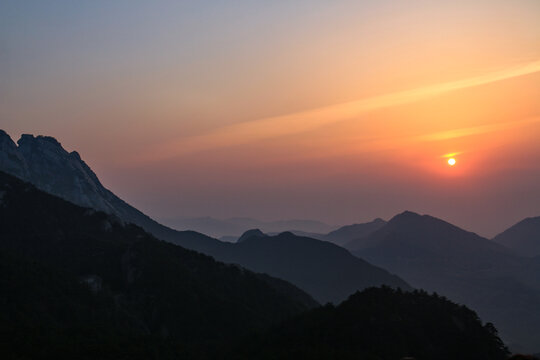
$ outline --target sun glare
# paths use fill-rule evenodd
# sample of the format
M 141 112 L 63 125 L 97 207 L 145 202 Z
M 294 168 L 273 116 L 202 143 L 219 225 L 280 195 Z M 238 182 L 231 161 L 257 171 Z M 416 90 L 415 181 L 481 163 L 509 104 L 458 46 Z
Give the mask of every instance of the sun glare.
M 453 158 L 449 158 L 451 159 L 447 159 L 449 160 L 447 161 L 450 166 L 454 166 L 456 164 L 456 160 Z

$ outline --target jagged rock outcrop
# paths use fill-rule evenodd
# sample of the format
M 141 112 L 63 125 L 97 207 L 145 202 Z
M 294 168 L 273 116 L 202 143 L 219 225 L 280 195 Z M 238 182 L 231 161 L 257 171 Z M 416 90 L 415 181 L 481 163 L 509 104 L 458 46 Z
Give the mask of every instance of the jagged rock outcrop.
M 115 205 L 115 196 L 102 186 L 97 177 L 82 159 L 77 152 L 67 152 L 56 139 L 46 136 L 34 136 L 24 134 L 18 142 L 18 150 L 25 162 L 28 169 L 28 180 L 39 188 L 55 195 L 64 197 L 76 204 L 104 211 L 122 217 L 124 212 L 121 207 Z
M 28 180 L 29 173 L 26 161 L 16 145 L 8 134 L 4 131 L 0 129 L 0 169 L 6 172 L 24 180 Z
M 126 222 L 137 224 L 160 239 L 168 241 L 193 249 L 202 251 L 208 246 L 215 246 L 220 241 L 192 231 L 176 231 L 160 224 L 125 202 L 103 186 L 96 175 L 82 159 L 76 151 L 68 152 L 62 146 L 54 137 L 23 134 L 16 145 L 6 132 L 0 129 L 0 170 L 31 183 L 39 189 L 60 197 L 73 203 L 84 207 L 88 207 L 114 215 Z
M 52 137 L 24 134 L 17 143 L 18 147 L 3 130 L 0 134 L 0 146 L 1 150 L 0 161 L 0 169 L 8 173 L 30 182 L 40 189 L 50 193 L 64 198 L 76 204 L 104 211 L 111 214 L 121 216 L 124 211 L 113 204 L 115 196 L 102 186 L 97 177 L 75 151 L 70 153 L 65 150 L 57 140 Z

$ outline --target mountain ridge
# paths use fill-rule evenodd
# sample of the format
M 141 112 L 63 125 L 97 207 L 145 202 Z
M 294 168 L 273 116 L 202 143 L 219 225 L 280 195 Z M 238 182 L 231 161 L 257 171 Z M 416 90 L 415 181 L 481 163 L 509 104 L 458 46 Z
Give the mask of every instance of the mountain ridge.
M 249 229 L 257 228 L 266 233 L 279 233 L 285 231 L 297 231 L 305 233 L 318 234 L 323 234 L 334 229 L 336 226 L 329 225 L 320 221 L 303 219 L 296 219 L 267 221 L 259 220 L 254 218 L 236 217 L 220 219 L 207 216 L 205 217 L 163 218 L 158 219 L 163 223 L 173 228 L 180 229 L 188 228 L 217 238 L 228 237 L 232 238 L 234 237 L 239 238 L 241 234 Z
M 333 302 L 338 303 L 346 299 L 351 293 L 368 287 L 385 285 L 406 290 L 412 289 L 409 284 L 399 277 L 380 267 L 375 266 L 361 258 L 353 256 L 349 251 L 330 242 L 298 236 L 290 232 L 284 232 L 274 236 L 252 236 L 241 242 L 222 247 L 209 254 L 222 261 L 229 263 L 238 263 L 257 272 L 264 272 L 276 277 L 286 279 L 306 291 L 321 303 Z
M 376 218 L 370 222 L 364 223 L 358 223 L 344 226 L 337 229 L 323 236 L 322 239 L 328 241 L 335 243 L 348 249 L 353 249 L 354 246 L 351 247 L 351 242 L 358 238 L 368 235 L 377 230 L 386 224 L 386 221 L 380 218 Z
M 453 300 L 464 304 L 476 310 L 483 319 L 495 323 L 504 339 L 517 348 L 523 346 L 528 351 L 534 351 L 540 337 L 540 312 L 537 307 L 540 302 L 540 280 L 531 273 L 537 269 L 539 264 L 517 256 L 508 248 L 437 218 L 427 215 L 421 215 L 411 212 L 405 212 L 395 216 L 385 226 L 358 242 L 362 246 L 352 253 L 403 277 L 414 287 L 443 294 Z
M 98 180 L 84 186 L 84 179 L 98 178 L 78 156 L 72 155 L 63 149 L 58 141 L 44 137 L 24 136 L 24 151 L 19 151 L 10 143 L 11 139 L 7 135 L 0 138 L 0 147 L 15 150 L 14 156 L 20 155 L 26 162 L 29 169 L 29 182 L 36 182 L 37 187 L 77 204 L 92 207 L 103 203 L 101 196 L 114 207 L 103 206 L 97 210 L 107 209 L 125 222 L 137 224 L 156 237 L 174 244 L 209 255 L 220 261 L 237 264 L 251 270 L 264 273 L 290 282 L 308 293 L 321 302 L 335 301 L 340 302 L 353 292 L 369 286 L 386 285 L 398 286 L 408 289 L 409 285 L 397 276 L 355 257 L 346 250 L 324 241 L 288 234 L 287 238 L 290 243 L 272 241 L 276 239 L 283 239 L 283 234 L 269 238 L 265 241 L 249 241 L 237 243 L 225 243 L 194 231 L 178 231 L 163 226 L 119 198 L 101 185 Z M 2 153 L 0 157 L 0 171 L 9 159 L 8 154 Z M 324 259 L 327 252 L 334 255 L 331 262 Z M 301 262 L 313 271 L 309 272 L 299 268 Z M 267 253 L 262 253 L 256 246 L 266 246 Z M 367 273 L 376 276 L 371 280 L 366 278 Z M 350 274 L 344 274 L 345 268 L 349 269 Z M 299 248 L 297 244 L 303 244 L 304 248 Z M 80 196 L 81 190 L 84 196 Z
M 328 305 L 301 315 L 247 341 L 247 346 L 237 347 L 234 352 L 235 359 L 344 359 L 348 360 L 365 359 L 433 359 L 446 360 L 465 359 L 470 360 L 481 359 L 504 360 L 508 358 L 508 352 L 498 335 L 493 324 L 482 324 L 476 313 L 465 307 L 454 303 L 436 294 L 429 294 L 423 291 L 404 292 L 384 287 L 380 288 L 370 288 L 352 295 L 345 301 L 337 306 Z
M 195 243 L 199 246 L 219 246 L 220 241 L 193 231 L 180 231 L 169 228 L 158 223 L 114 194 L 103 186 L 96 175 L 76 151 L 67 152 L 55 138 L 48 136 L 23 134 L 18 142 L 18 148 L 6 132 L 2 131 L 0 135 L 0 169 L 20 178 L 30 182 L 40 189 L 63 198 L 77 205 L 94 208 L 119 217 L 124 221 L 137 224 L 160 239 L 175 243 L 179 241 L 185 244 Z
M 518 222 L 493 238 L 494 241 L 508 247 L 520 255 L 528 257 L 532 257 L 540 255 L 540 216 L 536 217 L 528 217 Z

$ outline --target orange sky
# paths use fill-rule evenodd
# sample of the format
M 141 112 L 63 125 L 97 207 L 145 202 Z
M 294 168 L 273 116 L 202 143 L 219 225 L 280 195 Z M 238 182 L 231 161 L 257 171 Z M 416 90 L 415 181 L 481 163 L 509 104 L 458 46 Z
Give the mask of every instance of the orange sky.
M 439 216 L 482 235 L 492 235 L 524 217 L 540 215 L 540 3 L 536 0 L 438 2 L 419 0 L 407 2 L 387 0 L 360 2 L 297 1 L 293 4 L 240 2 L 207 4 L 196 2 L 157 2 L 151 5 L 98 1 L 78 7 L 66 1 L 49 7 L 36 3 L 0 4 L 0 45 L 4 56 L 0 61 L 0 126 L 15 138 L 21 133 L 55 135 L 69 150 L 77 149 L 110 189 L 155 217 L 194 216 L 250 216 L 264 219 L 313 218 L 338 224 L 388 217 L 406 209 Z M 458 164 L 449 168 L 445 155 L 454 153 Z

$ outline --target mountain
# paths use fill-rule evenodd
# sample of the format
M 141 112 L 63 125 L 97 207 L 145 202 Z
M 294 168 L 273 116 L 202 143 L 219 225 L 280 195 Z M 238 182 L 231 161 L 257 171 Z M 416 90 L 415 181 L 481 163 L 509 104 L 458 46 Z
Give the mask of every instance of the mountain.
M 289 233 L 252 241 L 245 241 L 236 244 L 226 243 L 192 231 L 177 231 L 161 225 L 128 204 L 103 187 L 96 176 L 76 152 L 68 153 L 54 138 L 39 136 L 23 135 L 16 146 L 3 131 L 0 135 L 0 147 L 8 151 L 0 153 L 0 170 L 10 169 L 13 174 L 23 174 L 23 178 L 34 184 L 39 188 L 76 204 L 104 211 L 117 217 L 127 223 L 134 223 L 160 239 L 212 256 L 217 260 L 229 263 L 234 263 L 257 272 L 264 272 L 292 283 L 322 302 L 345 300 L 354 291 L 361 290 L 368 286 L 386 285 L 410 288 L 402 279 L 353 256 L 347 251 L 329 243 L 303 237 L 299 237 Z M 285 221 L 283 226 L 299 225 Z M 246 218 L 233 220 L 239 222 L 245 222 Z
M 285 230 L 287 231 L 273 232 L 266 232 L 265 234 L 267 235 L 274 236 L 278 235 L 283 232 L 290 232 L 298 236 L 307 237 L 314 239 L 320 240 L 324 240 L 325 234 L 315 233 L 302 231 L 300 230 Z M 219 238 L 221 241 L 230 242 L 237 242 L 241 239 L 240 238 L 242 235 L 240 237 L 236 236 L 223 236 Z
M 216 261 L 209 257 L 157 239 L 137 226 L 125 223 L 117 217 L 87 208 L 83 208 L 41 191 L 31 185 L 0 171 L 0 295 L 1 312 L 0 317 L 0 351 L 10 358 L 58 358 L 59 353 L 66 358 L 134 358 L 136 353 L 140 358 L 190 358 L 191 351 L 204 352 L 217 345 L 238 339 L 255 330 L 260 330 L 318 305 L 310 296 L 284 281 Z M 172 352 L 171 356 L 158 353 L 162 350 Z
M 507 351 L 492 324 L 482 324 L 476 313 L 435 294 L 429 295 L 421 290 L 409 293 L 383 288 L 372 288 L 355 294 L 337 307 L 330 305 L 310 311 L 275 327 L 253 338 L 234 350 L 234 359 L 343 359 L 373 359 L 388 360 L 403 359 L 472 360 L 481 359 L 490 360 L 507 359 Z
M 492 240 L 506 246 L 522 256 L 531 257 L 540 255 L 540 217 L 530 217 L 519 222 L 495 237 Z
M 65 199 L 73 203 L 84 207 L 88 207 L 114 215 L 127 222 L 137 224 L 160 239 L 172 242 L 179 240 L 186 244 L 197 243 L 200 247 L 203 243 L 209 246 L 216 245 L 219 241 L 193 231 L 178 231 L 165 227 L 125 202 L 104 187 L 95 174 L 81 158 L 77 152 L 67 152 L 55 138 L 44 136 L 22 135 L 17 146 L 4 131 L 0 129 L 0 170 L 29 182 L 42 190 Z
M 355 249 L 354 240 L 368 235 L 379 229 L 387 223 L 383 219 L 377 218 L 370 222 L 366 223 L 355 224 L 344 226 L 325 235 L 322 239 L 328 241 L 332 242 L 336 244 L 344 247 L 348 249 Z
M 319 240 L 324 240 L 325 234 L 319 233 L 310 232 L 299 230 L 292 229 L 288 230 L 282 231 L 283 232 L 290 232 L 298 236 L 307 237 Z M 276 235 L 282 232 L 277 232 L 278 233 L 267 233 L 270 235 Z
M 268 236 L 257 230 L 251 230 L 242 235 L 241 241 L 217 248 L 213 251 L 209 250 L 208 254 L 227 263 L 237 263 L 251 270 L 268 274 L 288 281 L 306 291 L 321 303 L 333 302 L 338 303 L 346 299 L 350 294 L 368 287 L 385 285 L 407 289 L 411 289 L 407 283 L 398 277 L 357 257 L 353 256 L 349 251 L 329 242 L 298 236 L 290 232 L 285 232 L 275 236 Z
M 313 233 L 325 233 L 335 229 L 335 226 L 324 223 L 316 220 L 296 219 L 288 220 L 266 221 L 261 221 L 249 218 L 236 217 L 228 219 L 228 221 L 243 227 L 244 229 L 259 228 L 264 232 L 281 232 L 295 230 Z
M 411 212 L 405 212 L 394 217 L 384 226 L 370 235 L 355 241 L 359 248 L 353 253 L 371 262 L 399 275 L 415 287 L 443 294 L 454 301 L 465 304 L 476 310 L 482 319 L 495 323 L 500 331 L 502 336 L 514 348 L 522 347 L 526 351 L 533 351 L 538 348 L 540 336 L 540 279 L 534 273 L 535 264 L 530 260 L 514 255 L 512 251 L 501 245 L 436 218 L 426 215 L 422 216 Z
M 239 243 L 243 242 L 244 241 L 253 237 L 257 238 L 262 237 L 266 237 L 267 235 L 263 233 L 260 229 L 254 229 L 246 231 L 244 234 L 243 233 L 237 241 Z
M 166 218 L 160 219 L 163 223 L 177 229 L 191 229 L 217 238 L 228 237 L 234 237 L 238 238 L 242 233 L 249 229 L 257 228 L 266 233 L 278 233 L 286 231 L 291 231 L 306 234 L 324 234 L 336 228 L 320 221 L 308 220 L 291 220 L 269 221 L 263 221 L 251 218 L 241 218 L 217 219 L 210 217 L 200 217 L 196 218 Z

